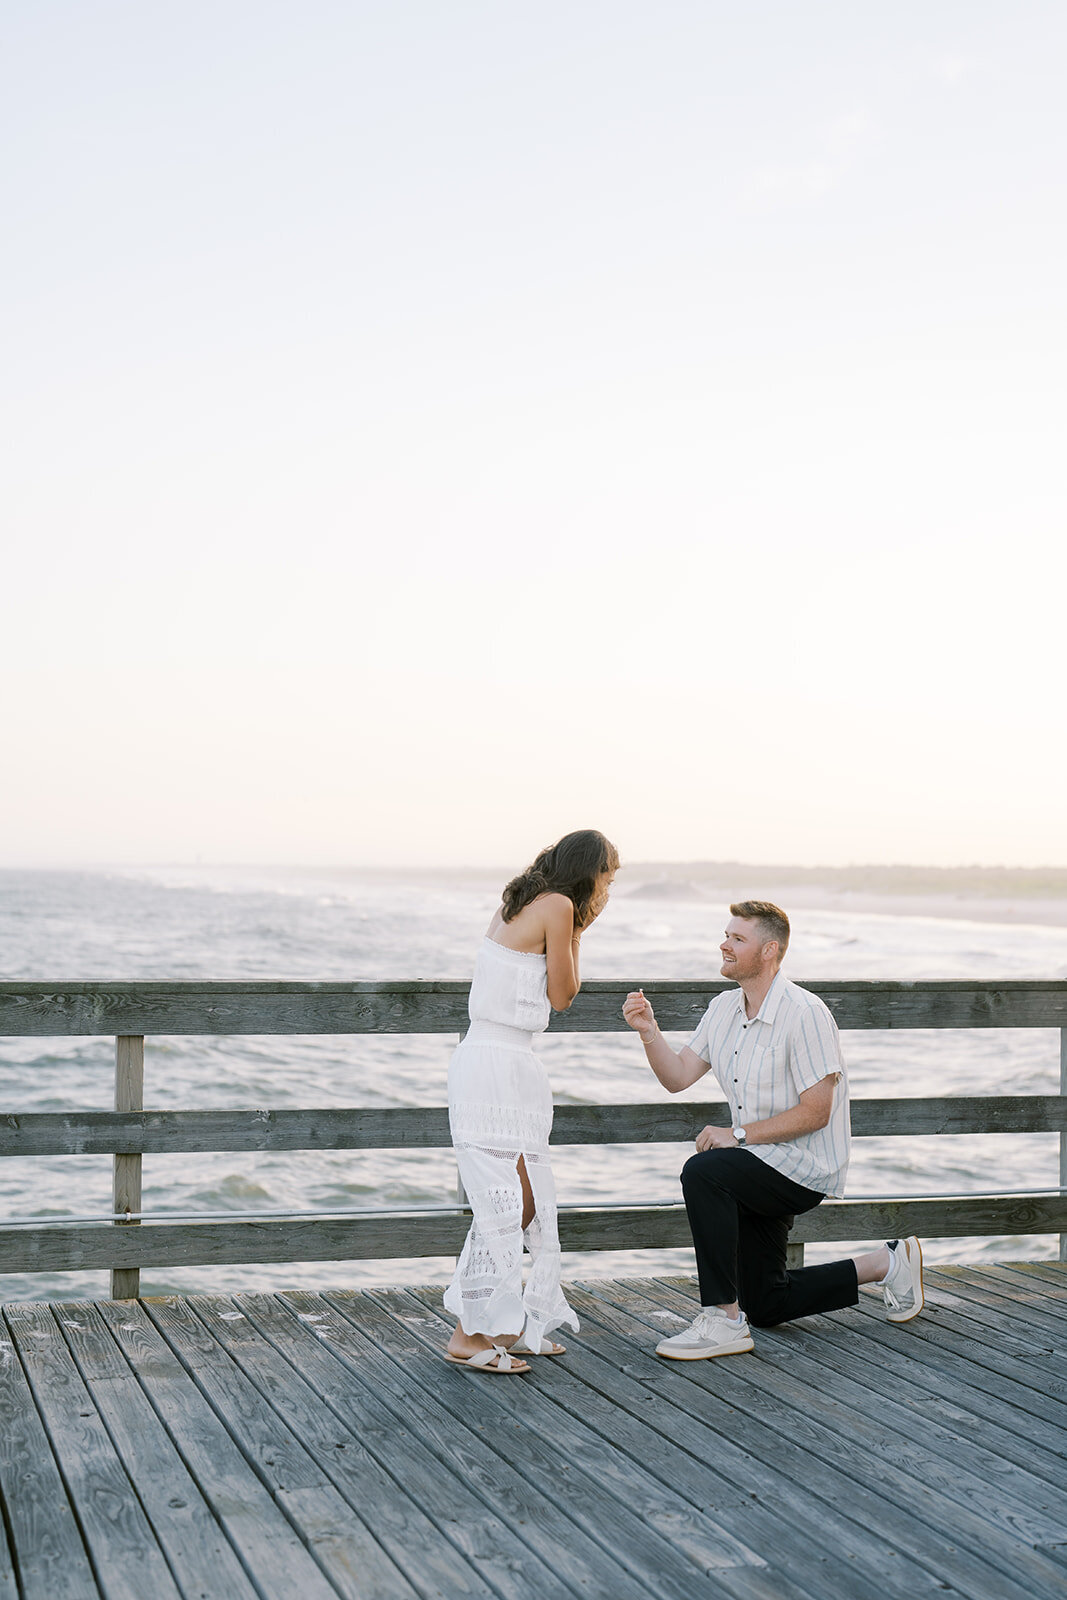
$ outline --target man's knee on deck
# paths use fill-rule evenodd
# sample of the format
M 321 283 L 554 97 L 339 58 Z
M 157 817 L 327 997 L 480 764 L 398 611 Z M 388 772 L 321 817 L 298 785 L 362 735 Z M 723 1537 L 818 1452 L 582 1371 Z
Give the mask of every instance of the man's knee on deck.
M 750 1325 L 759 1328 L 771 1328 L 789 1319 L 785 1316 L 786 1306 L 787 1286 L 781 1288 L 767 1287 L 757 1291 L 749 1290 L 741 1302 L 742 1309 Z

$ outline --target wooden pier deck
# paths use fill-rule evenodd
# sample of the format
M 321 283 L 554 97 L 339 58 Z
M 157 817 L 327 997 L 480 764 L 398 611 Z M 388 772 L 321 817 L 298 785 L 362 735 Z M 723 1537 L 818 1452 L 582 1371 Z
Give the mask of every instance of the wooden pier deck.
M 691 1279 L 592 1280 L 569 1289 L 584 1324 L 562 1360 L 539 1360 L 526 1378 L 488 1378 L 445 1365 L 439 1289 L 8 1304 L 0 1360 L 0 1600 L 302 1600 L 497 1597 L 501 1600 L 693 1600 L 697 1596 L 763 1600 L 870 1600 L 937 1593 L 993 1600 L 1061 1600 L 1067 1592 L 1067 1265 L 1044 1263 L 929 1272 L 929 1310 L 904 1328 L 885 1323 L 879 1301 L 865 1293 L 859 1308 L 757 1334 L 756 1354 L 694 1363 L 666 1363 L 651 1354 L 655 1339 L 693 1313 Z

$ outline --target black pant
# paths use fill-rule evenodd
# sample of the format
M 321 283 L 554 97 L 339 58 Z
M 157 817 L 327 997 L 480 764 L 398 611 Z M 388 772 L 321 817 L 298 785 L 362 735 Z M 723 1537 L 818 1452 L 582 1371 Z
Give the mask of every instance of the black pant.
M 695 1249 L 702 1306 L 722 1306 L 738 1301 L 751 1324 L 766 1327 L 808 1315 L 855 1305 L 859 1300 L 855 1263 L 849 1259 L 787 1272 L 786 1245 L 794 1214 L 813 1209 L 825 1196 L 799 1186 L 745 1148 L 724 1148 L 694 1154 L 683 1167 L 681 1181 Z

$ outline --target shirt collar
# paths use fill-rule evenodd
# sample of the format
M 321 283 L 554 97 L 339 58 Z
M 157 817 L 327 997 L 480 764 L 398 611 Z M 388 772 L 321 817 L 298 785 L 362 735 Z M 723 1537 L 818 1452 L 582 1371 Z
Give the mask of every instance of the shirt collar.
M 755 1017 L 751 1018 L 751 1022 L 764 1022 L 769 1024 L 773 1023 L 784 992 L 784 981 L 779 970 L 776 974 L 768 991 Z M 742 1009 L 744 1004 L 744 998 L 742 993 L 741 1001 Z

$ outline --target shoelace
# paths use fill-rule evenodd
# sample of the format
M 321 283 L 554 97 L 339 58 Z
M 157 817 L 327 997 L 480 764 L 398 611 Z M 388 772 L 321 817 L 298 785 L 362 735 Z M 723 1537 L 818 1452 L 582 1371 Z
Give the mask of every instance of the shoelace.
M 725 1319 L 724 1314 L 708 1311 L 702 1309 L 692 1323 L 688 1332 L 701 1339 L 706 1339 L 710 1337 L 717 1324 Z

